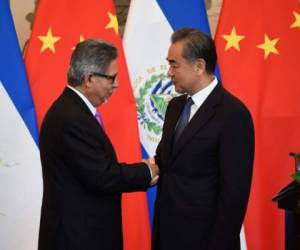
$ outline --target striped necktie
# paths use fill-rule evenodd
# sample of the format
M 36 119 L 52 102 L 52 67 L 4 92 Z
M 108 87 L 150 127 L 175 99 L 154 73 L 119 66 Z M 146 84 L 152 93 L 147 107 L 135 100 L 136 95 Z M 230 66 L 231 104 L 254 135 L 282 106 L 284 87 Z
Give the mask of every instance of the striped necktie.
M 95 117 L 96 119 L 102 128 L 104 129 L 103 125 L 103 121 L 102 120 L 99 112 L 97 111 L 96 110 Z
M 182 112 L 177 123 L 177 124 L 174 136 L 174 144 L 177 142 L 184 129 L 188 123 L 189 121 L 191 109 L 191 107 L 193 104 L 194 103 L 191 97 L 188 97 Z

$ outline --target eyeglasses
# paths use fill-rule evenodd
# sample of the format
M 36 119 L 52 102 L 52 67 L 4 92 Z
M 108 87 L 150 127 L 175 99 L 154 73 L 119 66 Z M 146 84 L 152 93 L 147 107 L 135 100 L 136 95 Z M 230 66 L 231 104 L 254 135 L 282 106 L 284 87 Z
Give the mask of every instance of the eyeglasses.
M 92 72 L 91 75 L 96 76 L 103 77 L 107 79 L 112 81 L 112 83 L 114 83 L 116 79 L 117 75 L 118 74 L 110 75 L 104 74 L 96 72 Z

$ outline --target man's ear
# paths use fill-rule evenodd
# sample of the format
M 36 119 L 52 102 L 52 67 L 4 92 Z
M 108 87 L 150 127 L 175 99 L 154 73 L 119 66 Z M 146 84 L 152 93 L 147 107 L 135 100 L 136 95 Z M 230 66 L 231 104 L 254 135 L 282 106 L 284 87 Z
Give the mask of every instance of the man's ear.
M 205 71 L 206 67 L 206 63 L 204 59 L 200 58 L 196 60 L 195 64 L 196 70 L 199 75 L 202 75 Z
M 93 79 L 92 74 L 88 73 L 86 74 L 84 75 L 86 76 L 84 76 L 82 85 L 84 89 L 85 88 L 86 90 L 86 88 L 90 88 L 92 83 L 93 83 Z

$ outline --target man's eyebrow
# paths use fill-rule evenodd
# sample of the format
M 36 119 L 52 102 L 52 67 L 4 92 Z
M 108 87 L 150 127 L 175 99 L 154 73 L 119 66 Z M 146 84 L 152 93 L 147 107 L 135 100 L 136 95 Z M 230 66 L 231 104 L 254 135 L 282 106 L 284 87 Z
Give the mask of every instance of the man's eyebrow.
M 177 62 L 173 59 L 166 58 L 166 60 L 170 63 L 175 63 Z

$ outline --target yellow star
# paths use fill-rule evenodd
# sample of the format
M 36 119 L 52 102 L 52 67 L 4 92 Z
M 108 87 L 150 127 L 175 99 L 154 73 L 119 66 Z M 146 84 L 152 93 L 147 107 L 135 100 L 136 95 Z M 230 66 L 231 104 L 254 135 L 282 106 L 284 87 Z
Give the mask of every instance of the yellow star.
M 118 34 L 118 23 L 116 15 L 114 15 L 110 12 L 108 12 L 108 14 L 110 21 L 105 27 L 105 29 L 113 28 L 116 34 Z
M 264 41 L 264 43 L 257 46 L 259 48 L 264 50 L 264 58 L 266 59 L 269 55 L 270 53 L 279 54 L 279 53 L 275 46 L 276 44 L 279 40 L 279 38 L 276 38 L 272 40 L 270 40 L 268 36 L 266 35 L 268 34 L 265 34 Z
M 298 12 L 293 11 L 293 13 L 295 17 L 295 22 L 289 27 L 294 28 L 300 28 L 300 14 L 296 13 Z
M 46 50 L 46 49 L 50 49 L 53 53 L 55 53 L 55 49 L 54 45 L 57 41 L 61 39 L 61 37 L 54 37 L 52 34 L 51 28 L 50 27 L 46 36 L 38 36 L 38 37 L 43 43 L 43 45 L 40 52 L 42 52 Z
M 80 34 L 80 38 L 79 42 L 81 42 L 85 40 L 83 36 L 81 35 Z
M 230 35 L 222 35 L 222 36 L 227 42 L 225 49 L 225 51 L 233 47 L 234 48 L 238 51 L 240 51 L 239 43 L 243 38 L 244 40 L 245 36 L 236 34 L 236 30 L 234 26 L 233 27 Z
M 85 40 L 83 36 L 81 34 L 80 36 L 79 43 Z M 76 46 L 73 46 L 72 49 L 72 50 L 76 50 L 75 49 Z

